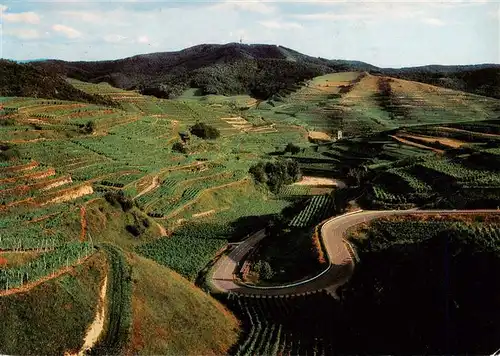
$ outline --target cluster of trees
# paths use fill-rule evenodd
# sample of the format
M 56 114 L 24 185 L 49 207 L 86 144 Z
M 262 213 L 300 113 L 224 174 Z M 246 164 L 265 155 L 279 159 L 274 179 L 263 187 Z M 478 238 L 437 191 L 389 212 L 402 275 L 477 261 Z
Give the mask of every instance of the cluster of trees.
M 301 178 L 301 171 L 296 161 L 279 159 L 279 160 L 272 162 L 271 161 L 265 162 L 260 162 L 250 168 L 249 171 L 257 182 L 267 185 L 272 192 L 277 193 L 283 185 L 290 184 L 297 181 Z
M 196 124 L 191 127 L 190 128 L 190 132 L 194 135 L 201 138 L 206 139 L 215 139 L 219 137 L 220 135 L 220 131 L 216 128 L 210 125 L 201 122 L 197 122 Z
M 41 68 L 36 68 L 30 64 L 19 64 L 15 62 L 6 60 L 0 60 L 0 96 L 13 96 L 43 98 L 66 100 L 85 102 L 109 106 L 117 106 L 118 104 L 111 100 L 102 96 L 89 94 L 77 89 L 68 83 L 61 77 L 56 74 L 51 73 Z
M 292 62 L 282 59 L 239 59 L 239 61 L 219 63 L 200 68 L 188 74 L 183 71 L 176 76 L 169 75 L 164 77 L 161 83 L 141 85 L 140 90 L 142 94 L 151 95 L 162 98 L 171 98 L 179 95 L 189 87 L 198 88 L 201 95 L 213 94 L 222 95 L 249 94 L 257 98 L 265 100 L 284 92 L 298 88 L 298 84 L 306 80 L 332 71 L 330 68 L 313 64 Z

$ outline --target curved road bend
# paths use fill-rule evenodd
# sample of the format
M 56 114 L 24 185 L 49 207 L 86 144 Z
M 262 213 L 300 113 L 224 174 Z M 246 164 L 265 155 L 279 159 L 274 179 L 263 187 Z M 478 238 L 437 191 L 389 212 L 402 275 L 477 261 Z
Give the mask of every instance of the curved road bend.
M 298 285 L 269 287 L 264 289 L 236 283 L 234 275 L 250 250 L 255 246 L 265 237 L 265 232 L 261 230 L 245 240 L 227 255 L 221 257 L 216 264 L 211 278 L 213 286 L 222 292 L 239 294 L 272 296 L 302 294 L 325 290 L 334 295 L 337 288 L 347 282 L 354 270 L 354 263 L 343 238 L 348 229 L 358 224 L 386 216 L 395 215 L 424 214 L 446 215 L 461 214 L 494 213 L 499 214 L 500 210 L 388 210 L 386 211 L 362 211 L 335 217 L 324 223 L 321 229 L 321 235 L 331 264 L 327 272 L 312 280 L 306 281 Z

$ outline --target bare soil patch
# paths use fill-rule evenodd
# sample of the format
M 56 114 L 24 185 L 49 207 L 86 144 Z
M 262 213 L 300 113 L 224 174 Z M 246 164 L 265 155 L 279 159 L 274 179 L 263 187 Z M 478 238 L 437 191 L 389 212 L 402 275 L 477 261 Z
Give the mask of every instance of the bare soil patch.
M 444 145 L 448 146 L 452 148 L 459 148 L 468 143 L 466 142 L 455 139 L 443 137 L 439 137 L 429 136 L 419 135 L 401 134 L 400 137 L 407 138 L 412 138 L 420 140 L 431 143 L 436 142 L 436 141 Z
M 428 146 L 427 146 L 410 141 L 398 136 L 390 135 L 390 137 L 401 143 L 419 148 L 433 151 L 440 154 L 443 154 L 444 152 L 445 151 L 441 150 Z
M 214 209 L 210 210 L 204 212 L 198 213 L 192 215 L 193 218 L 198 218 L 214 214 L 217 211 Z
M 324 187 L 329 187 L 327 186 L 343 188 L 346 186 L 345 183 L 339 180 L 328 178 L 321 177 L 307 176 L 303 176 L 301 181 L 294 183 L 293 185 L 319 186 Z
M 331 141 L 332 139 L 328 134 L 323 132 L 317 131 L 310 131 L 309 130 L 308 135 L 310 139 L 319 140 Z
M 101 288 L 99 298 L 99 303 L 94 321 L 92 323 L 87 330 L 83 345 L 77 355 L 81 356 L 85 355 L 86 351 L 91 349 L 95 344 L 98 340 L 104 328 L 106 309 L 107 282 L 107 276 L 105 276 Z

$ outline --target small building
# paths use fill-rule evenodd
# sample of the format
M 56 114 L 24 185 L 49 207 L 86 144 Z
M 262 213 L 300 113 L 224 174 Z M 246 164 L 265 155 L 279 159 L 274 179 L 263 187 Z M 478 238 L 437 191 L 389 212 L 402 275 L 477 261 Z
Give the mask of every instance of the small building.
M 337 140 L 342 140 L 343 136 L 343 134 L 341 130 L 338 130 L 337 135 Z

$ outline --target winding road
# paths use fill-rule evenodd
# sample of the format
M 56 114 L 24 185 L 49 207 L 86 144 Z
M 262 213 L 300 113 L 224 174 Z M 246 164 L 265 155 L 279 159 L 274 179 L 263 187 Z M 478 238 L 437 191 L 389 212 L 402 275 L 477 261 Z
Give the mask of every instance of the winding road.
M 348 281 L 354 270 L 354 264 L 353 257 L 349 251 L 348 242 L 343 238 L 348 229 L 359 224 L 383 217 L 394 215 L 426 214 L 437 215 L 454 215 L 486 213 L 500 214 L 500 210 L 411 210 L 362 211 L 350 213 L 331 218 L 321 226 L 321 235 L 330 263 L 326 269 L 315 277 L 301 282 L 278 286 L 268 287 L 260 287 L 243 284 L 235 279 L 235 274 L 244 261 L 247 254 L 266 236 L 263 230 L 254 234 L 239 244 L 228 254 L 221 257 L 215 265 L 211 278 L 212 286 L 220 292 L 257 296 L 274 296 L 297 295 L 315 293 L 324 290 L 336 297 L 336 289 Z

